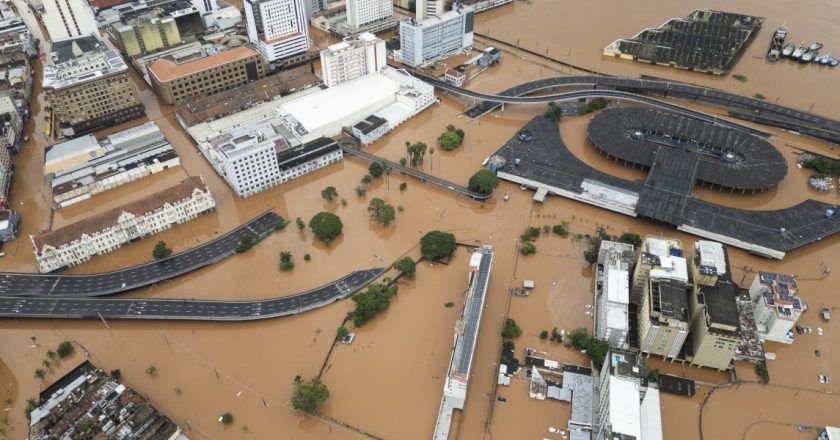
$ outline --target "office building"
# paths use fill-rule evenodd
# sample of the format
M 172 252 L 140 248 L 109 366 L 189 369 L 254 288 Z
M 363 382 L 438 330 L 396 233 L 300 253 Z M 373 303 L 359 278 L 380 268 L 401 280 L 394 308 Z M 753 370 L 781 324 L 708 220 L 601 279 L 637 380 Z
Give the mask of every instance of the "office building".
M 108 49 L 99 39 L 92 35 L 76 37 L 53 41 L 50 48 L 51 63 L 44 67 L 43 87 L 47 100 L 52 108 L 53 124 L 58 126 L 64 136 L 72 137 L 143 116 L 143 106 L 139 100 L 137 90 L 129 74 L 127 65 L 116 50 Z
M 794 276 L 764 272 L 758 272 L 749 289 L 749 295 L 754 308 L 754 313 L 758 336 L 762 340 L 791 344 L 793 340 L 793 328 L 806 306 L 797 295 L 797 283 Z
M 45 154 L 44 174 L 47 178 L 52 189 L 52 200 L 55 206 L 63 207 L 89 199 L 95 195 L 103 192 L 179 165 L 180 161 L 174 149 L 154 122 L 147 123 L 112 134 L 99 141 L 92 135 L 87 135 L 50 147 Z
M 385 42 L 370 33 L 363 33 L 354 38 L 347 38 L 340 43 L 331 45 L 320 53 L 322 80 L 327 87 L 332 87 L 381 70 L 386 64 L 386 55 Z
M 607 354 L 595 385 L 594 417 L 591 438 L 595 440 L 659 440 L 663 438 L 662 429 L 659 391 L 655 384 L 648 384 L 647 367 L 639 355 L 631 351 L 611 349 Z
M 694 244 L 694 255 L 691 261 L 691 271 L 694 282 L 693 292 L 690 296 L 689 308 L 691 319 L 690 332 L 693 350 L 693 357 L 687 356 L 692 365 L 712 368 L 723 371 L 729 368 L 737 348 L 741 345 L 741 326 L 736 301 L 740 292 L 739 288 L 732 280 L 725 246 L 717 242 L 699 241 Z
M 326 10 L 328 1 L 326 0 L 303 0 L 304 4 L 305 15 L 307 20 L 320 13 Z
M 400 62 L 412 67 L 420 67 L 463 50 L 472 46 L 473 40 L 474 13 L 471 8 L 459 7 L 451 11 L 419 21 L 408 18 L 400 21 Z
M 18 152 L 22 141 L 23 125 L 23 118 L 20 110 L 27 111 L 28 101 L 14 90 L 7 90 L 0 93 L 0 125 L 0 148 L 7 150 L 12 153 Z
M 421 21 L 426 19 L 443 13 L 445 8 L 445 0 L 418 0 L 415 2 L 416 18 L 417 21 Z
M 125 23 L 118 23 L 113 25 L 113 34 L 118 45 L 126 56 L 131 57 L 143 55 L 181 44 L 182 40 L 175 18 L 166 16 L 160 17 L 147 15 L 132 19 Z
M 638 331 L 640 350 L 644 353 L 675 359 L 679 354 L 687 337 L 689 326 L 688 293 L 688 270 L 681 243 L 674 239 L 648 236 L 644 241 L 634 272 L 632 292 L 633 302 L 638 305 Z
M 39 271 L 44 273 L 81 264 L 96 255 L 103 255 L 119 248 L 125 244 L 155 234 L 192 219 L 215 208 L 215 202 L 207 186 L 200 177 L 190 177 L 179 184 L 122 206 L 89 217 L 75 223 L 30 237 L 32 241 Z
M 0 145 L 0 209 L 8 209 L 8 204 L 9 190 L 12 182 L 13 170 L 11 156 L 11 154 L 8 148 L 4 148 Z
M 350 27 L 358 29 L 365 27 L 377 22 L 393 20 L 393 0 L 345 0 L 347 19 L 347 23 Z
M 277 121 L 261 120 L 251 124 L 247 124 L 209 139 L 205 143 L 199 144 L 199 148 L 220 175 L 222 175 L 239 197 L 246 197 L 281 183 L 281 178 L 277 158 L 278 153 L 289 148 L 289 144 L 282 135 L 282 127 Z
M 602 241 L 597 262 L 595 278 L 595 288 L 594 335 L 599 339 L 606 341 L 611 348 L 629 349 L 629 325 L 630 305 L 629 276 L 635 256 L 633 245 L 609 241 Z
M 43 18 L 43 23 L 49 34 L 49 38 L 53 41 L 70 37 L 78 37 L 93 34 L 98 35 L 98 29 L 95 17 L 92 9 L 86 0 L 43 0 L 44 13 Z
M 239 86 L 265 77 L 265 67 L 263 59 L 257 51 L 247 46 L 242 46 L 196 58 L 190 58 L 181 62 L 171 57 L 160 57 L 146 68 L 152 86 L 159 98 L 168 105 L 177 104 L 196 96 L 206 96 L 235 88 Z
M 247 33 L 250 40 L 268 62 L 274 62 L 305 53 L 309 48 L 308 23 L 302 0 L 245 0 L 244 4 L 247 26 Z
M 15 240 L 20 220 L 19 214 L 15 211 L 7 209 L 2 209 L 0 212 L 0 243 L 4 243 Z

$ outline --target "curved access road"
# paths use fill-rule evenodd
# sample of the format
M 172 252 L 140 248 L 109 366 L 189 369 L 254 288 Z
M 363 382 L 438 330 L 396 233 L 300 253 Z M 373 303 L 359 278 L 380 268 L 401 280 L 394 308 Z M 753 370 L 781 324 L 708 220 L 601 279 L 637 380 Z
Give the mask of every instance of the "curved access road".
M 0 296 L 0 318 L 94 319 L 170 320 L 209 321 L 246 321 L 266 319 L 292 315 L 324 306 L 348 296 L 375 280 L 385 269 L 380 268 L 355 271 L 329 284 L 294 295 L 251 301 L 232 301 L 189 299 L 123 298 L 14 297 Z
M 0 273 L 0 296 L 54 296 L 89 297 L 110 295 L 151 285 L 190 272 L 219 261 L 233 254 L 239 241 L 246 236 L 257 237 L 270 232 L 282 218 L 278 214 L 269 211 L 219 237 L 201 245 L 163 259 L 105 273 L 71 275 L 23 273 Z

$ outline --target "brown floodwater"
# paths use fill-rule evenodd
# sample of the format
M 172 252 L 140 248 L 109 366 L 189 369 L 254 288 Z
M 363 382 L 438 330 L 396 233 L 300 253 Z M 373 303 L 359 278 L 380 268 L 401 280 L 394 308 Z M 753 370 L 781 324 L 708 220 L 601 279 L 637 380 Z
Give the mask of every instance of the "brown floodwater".
M 160 106 L 149 88 L 135 76 L 148 117 L 104 130 L 99 135 L 154 120 L 181 156 L 182 166 L 55 212 L 56 227 L 132 200 L 189 175 L 203 176 L 217 200 L 217 211 L 71 269 L 72 273 L 98 272 L 147 261 L 155 241 L 162 239 L 178 251 L 206 241 L 267 210 L 306 220 L 322 209 L 340 214 L 345 233 L 328 249 L 291 225 L 247 253 L 157 286 L 123 295 L 226 299 L 251 299 L 290 294 L 329 282 L 356 268 L 383 267 L 402 255 L 419 256 L 417 241 L 429 229 L 451 230 L 462 242 L 494 244 L 496 257 L 473 365 L 466 411 L 461 415 L 460 438 L 550 438 L 548 427 L 566 427 L 568 403 L 529 400 L 524 379 L 495 391 L 508 400 L 506 404 L 493 399 L 504 316 L 516 319 L 524 333 L 516 341 L 517 358 L 525 347 L 534 347 L 545 357 L 571 363 L 586 363 L 583 353 L 538 338 L 542 330 L 592 327 L 586 306 L 592 302 L 592 273 L 581 257 L 581 243 L 547 234 L 537 239 L 538 254 L 522 258 L 515 250 L 523 228 L 569 222 L 573 232 L 587 234 L 603 224 L 612 235 L 627 231 L 677 237 L 688 247 L 695 237 L 557 197 L 533 205 L 530 192 L 503 182 L 494 198 L 482 206 L 394 173 L 371 184 L 366 199 L 352 193 L 367 165 L 352 158 L 247 199 L 238 199 L 205 161 L 174 119 L 172 107 Z M 44 359 L 46 350 L 67 339 L 78 342 L 76 355 L 49 370 L 48 383 L 87 357 L 106 370 L 120 369 L 125 380 L 198 439 L 251 438 L 353 439 L 365 437 L 337 424 L 298 415 L 288 405 L 294 376 L 316 376 L 327 358 L 335 332 L 352 304 L 346 301 L 296 317 L 237 324 L 108 321 L 109 330 L 101 321 L 0 321 L 0 356 L 9 371 L 0 370 L 0 384 L 17 384 L 8 413 L 10 438 L 23 438 L 27 429 L 22 409 L 43 385 L 31 375 Z M 632 3 L 532 0 L 479 15 L 478 30 L 556 56 L 579 64 L 615 74 L 648 74 L 711 85 L 746 94 L 760 92 L 783 103 L 838 117 L 835 72 L 823 68 L 762 61 L 771 32 L 786 19 L 792 39 L 820 39 L 829 51 L 840 44 L 836 23 L 840 6 L 813 2 L 745 2 L 738 5 L 656 2 Z M 454 327 L 466 287 L 467 251 L 461 248 L 448 266 L 420 264 L 416 280 L 404 283 L 389 310 L 358 331 L 354 344 L 334 347 L 323 376 L 333 395 L 322 410 L 326 415 L 385 439 L 418 439 L 430 437 L 439 405 Z M 665 438 L 699 439 L 702 423 L 704 438 L 801 438 L 788 423 L 816 426 L 839 422 L 836 415 L 838 384 L 820 385 L 816 376 L 840 371 L 840 359 L 831 350 L 840 343 L 838 327 L 820 322 L 816 312 L 825 305 L 840 313 L 837 276 L 821 279 L 821 265 L 836 262 L 839 242 L 833 237 L 789 254 L 782 262 L 760 259 L 731 248 L 730 254 L 735 280 L 750 283 L 757 269 L 797 274 L 801 294 L 810 307 L 800 320 L 804 325 L 824 327 L 824 336 L 798 334 L 794 345 L 766 344 L 778 357 L 769 363 L 771 386 L 746 384 L 713 392 L 700 419 L 700 406 L 709 387 L 702 384 L 694 399 L 662 395 Z M 734 71 L 750 78 L 747 83 L 600 57 L 602 46 L 703 5 L 765 16 L 765 26 Z M 465 144 L 454 151 L 428 153 L 422 169 L 464 185 L 482 161 L 543 108 L 513 105 L 473 122 L 458 116 L 469 104 L 442 95 L 443 100 L 367 149 L 394 161 L 405 155 L 405 141 L 423 141 L 431 146 L 449 123 L 466 130 Z M 12 202 L 23 218 L 18 241 L 4 245 L 0 270 L 35 270 L 29 235 L 49 226 L 49 193 L 42 174 L 44 139 L 43 101 L 38 80 L 27 129 L 31 140 L 16 158 Z M 732 206 L 766 209 L 789 206 L 810 197 L 837 203 L 837 193 L 817 194 L 807 189 L 807 171 L 796 168 L 794 152 L 802 149 L 831 153 L 831 146 L 775 130 L 773 141 L 789 161 L 789 175 L 775 190 L 744 197 L 697 189 L 699 197 Z M 506 51 L 502 63 L 467 84 L 477 90 L 494 92 L 522 81 L 560 74 L 564 69 Z M 565 119 L 559 128 L 566 144 L 580 158 L 608 173 L 628 179 L 644 179 L 644 173 L 620 167 L 596 154 L 585 137 L 586 117 Z M 393 225 L 385 228 L 372 224 L 365 209 L 371 197 L 381 197 L 401 208 Z M 713 383 L 727 382 L 727 375 L 650 359 L 656 368 Z M 509 297 L 509 287 L 534 279 L 536 287 L 528 298 Z M 324 204 L 319 190 L 334 185 L 347 203 Z M 279 251 L 290 250 L 297 265 L 292 272 L 278 272 Z M 225 410 L 235 414 L 235 424 L 226 428 L 215 420 Z M 749 365 L 738 365 L 739 377 L 755 380 Z M 143 372 L 152 363 L 158 368 L 155 378 Z M 31 348 L 30 336 L 37 336 L 38 348 Z M 719 114 L 721 109 L 695 106 Z M 834 395 L 809 392 L 824 389 Z

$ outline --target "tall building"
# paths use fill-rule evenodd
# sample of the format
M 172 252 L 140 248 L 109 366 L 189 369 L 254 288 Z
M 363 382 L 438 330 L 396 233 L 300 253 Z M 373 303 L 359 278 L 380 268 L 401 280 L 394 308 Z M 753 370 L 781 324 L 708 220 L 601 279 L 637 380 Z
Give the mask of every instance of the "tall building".
M 86 0 L 44 0 L 43 3 L 45 13 L 43 17 L 43 22 L 49 34 L 50 40 L 56 40 L 64 38 L 82 36 L 92 34 L 98 35 L 98 29 L 95 17 L 92 9 Z
M 385 42 L 370 33 L 362 33 L 354 39 L 349 38 L 340 43 L 331 45 L 320 53 L 322 76 L 323 81 L 329 88 L 374 72 L 379 72 L 386 64 L 386 55 Z
M 304 5 L 305 15 L 307 19 L 311 18 L 315 15 L 326 10 L 327 8 L 327 0 L 304 0 Z
M 635 255 L 633 245 L 609 241 L 602 241 L 600 249 L 596 268 L 594 333 L 596 337 L 607 342 L 613 348 L 629 349 L 629 321 L 630 307 L 629 276 Z
M 417 0 L 415 4 L 416 12 L 416 20 L 421 21 L 426 19 L 443 13 L 445 8 L 445 0 Z
M 144 237 L 155 234 L 192 219 L 215 208 L 215 202 L 207 186 L 200 177 L 191 177 L 179 184 L 135 201 L 123 206 L 100 213 L 69 225 L 30 237 L 32 241 L 39 271 L 44 273 L 83 263 L 96 255 L 103 255 L 119 248 L 123 245 Z
M 347 22 L 350 27 L 358 29 L 376 22 L 381 21 L 389 20 L 393 18 L 393 0 L 345 0 L 347 18 Z
M 143 106 L 139 100 L 137 90 L 129 74 L 127 65 L 116 50 L 109 49 L 94 35 L 86 35 L 52 41 L 50 48 L 51 63 L 44 67 L 43 88 L 53 112 L 53 123 L 58 125 L 65 136 L 72 137 L 143 116 Z
M 728 258 L 724 245 L 716 242 L 698 241 L 694 247 L 694 256 L 691 260 L 691 271 L 694 282 L 693 292 L 690 296 L 689 308 L 691 317 L 690 331 L 694 356 L 690 358 L 691 365 L 725 370 L 729 368 L 736 350 L 741 343 L 740 322 L 736 301 L 740 291 L 739 287 L 731 280 Z
M 806 308 L 806 306 L 797 295 L 797 284 L 795 276 L 763 272 L 759 272 L 749 289 L 750 299 L 754 307 L 754 313 L 758 335 L 760 339 L 789 344 L 793 342 L 792 329 L 798 319 Z
M 451 11 L 419 21 L 409 18 L 400 21 L 400 62 L 412 67 L 419 67 L 472 46 L 473 42 L 474 12 L 471 8 L 458 7 Z
M 116 42 L 128 57 L 134 57 L 181 44 L 181 36 L 175 19 L 171 17 L 142 16 L 131 20 L 124 24 L 120 23 L 114 25 L 114 35 Z
M 639 355 L 632 351 L 611 349 L 607 354 L 595 385 L 593 411 L 592 439 L 599 440 L 660 440 L 664 437 L 662 433 L 659 391 L 654 385 L 648 383 L 646 365 Z
M 673 359 L 679 355 L 687 336 L 689 328 L 688 289 L 688 271 L 681 244 L 678 240 L 651 236 L 645 239 L 634 271 L 632 292 L 633 302 L 638 305 L 638 332 L 640 349 L 643 353 L 652 354 Z
M 308 22 L 304 7 L 303 0 L 244 0 L 244 6 L 249 40 L 255 45 L 269 63 L 287 58 L 306 52 L 309 46 Z
M 247 46 L 241 46 L 231 49 L 197 58 L 191 58 L 181 63 L 168 57 L 160 57 L 150 65 L 147 70 L 152 87 L 164 103 L 177 104 L 196 96 L 206 96 L 232 89 L 239 86 L 265 77 L 265 70 L 263 58 L 257 51 Z

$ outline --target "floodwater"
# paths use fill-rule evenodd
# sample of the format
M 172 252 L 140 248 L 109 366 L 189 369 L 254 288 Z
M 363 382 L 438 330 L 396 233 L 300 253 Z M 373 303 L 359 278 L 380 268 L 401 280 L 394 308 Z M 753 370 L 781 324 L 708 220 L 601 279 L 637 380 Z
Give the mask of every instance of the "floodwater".
M 160 106 L 149 88 L 135 76 L 148 117 L 102 131 L 106 134 L 153 119 L 181 156 L 183 166 L 105 193 L 89 201 L 56 211 L 53 224 L 62 226 L 158 190 L 190 175 L 202 175 L 217 199 L 217 211 L 69 270 L 73 273 L 99 272 L 147 261 L 155 242 L 162 239 L 177 251 L 202 243 L 269 209 L 293 220 L 325 210 L 336 212 L 344 222 L 344 233 L 329 249 L 292 225 L 246 253 L 163 284 L 123 295 L 183 298 L 250 299 L 290 294 L 324 284 L 358 268 L 383 267 L 403 255 L 418 257 L 417 240 L 429 229 L 451 230 L 461 242 L 494 244 L 495 262 L 474 360 L 466 410 L 460 417 L 460 438 L 557 438 L 547 427 L 565 427 L 570 411 L 568 403 L 529 400 L 525 381 L 515 378 L 511 387 L 494 388 L 504 317 L 518 321 L 524 334 L 515 340 L 517 358 L 525 347 L 533 347 L 549 358 L 583 365 L 587 357 L 573 349 L 538 339 L 542 330 L 592 327 L 586 306 L 592 302 L 592 273 L 581 257 L 582 243 L 545 233 L 537 239 L 538 254 L 524 257 L 516 253 L 518 236 L 527 225 L 539 227 L 569 221 L 573 233 L 592 234 L 600 224 L 616 235 L 626 231 L 674 236 L 690 247 L 695 237 L 557 197 L 541 205 L 531 203 L 532 193 L 503 182 L 492 200 L 480 205 L 393 173 L 371 184 L 366 198 L 357 198 L 352 190 L 366 172 L 366 164 L 352 158 L 244 200 L 236 197 L 206 162 L 174 119 L 172 107 Z M 7 321 L 0 322 L 0 357 L 9 370 L 0 369 L 0 385 L 14 384 L 7 431 L 10 438 L 25 438 L 26 426 L 22 408 L 44 385 L 31 376 L 50 349 L 63 340 L 77 341 L 76 354 L 48 371 L 47 384 L 87 357 L 106 370 L 120 369 L 127 383 L 145 395 L 196 439 L 253 438 L 364 439 L 352 426 L 384 439 L 428 439 L 434 427 L 455 324 L 466 286 L 467 250 L 460 247 L 449 266 L 420 264 L 416 280 L 404 282 L 389 310 L 358 331 L 354 344 L 331 347 L 335 331 L 352 305 L 348 300 L 300 316 L 253 323 Z M 749 83 L 601 58 L 601 48 L 615 39 L 689 12 L 691 5 L 665 2 L 625 3 L 533 0 L 479 15 L 478 30 L 565 59 L 571 47 L 572 62 L 616 74 L 648 74 L 711 85 L 747 94 L 760 92 L 783 103 L 808 108 L 814 100 L 814 111 L 838 118 L 833 70 L 762 61 L 767 42 L 777 23 L 787 19 L 792 39 L 821 39 L 829 50 L 840 45 L 838 5 L 751 2 L 732 7 L 718 0 L 707 6 L 766 16 L 765 27 L 734 70 L 749 77 Z M 748 284 L 758 269 L 798 275 L 801 295 L 810 306 L 800 323 L 825 330 L 824 336 L 798 335 L 794 345 L 766 344 L 778 359 L 769 363 L 771 385 L 744 384 L 711 393 L 700 421 L 700 408 L 709 386 L 702 385 L 693 399 L 662 395 L 665 438 L 700 439 L 699 425 L 705 438 L 796 438 L 790 423 L 817 426 L 840 423 L 836 413 L 837 378 L 829 385 L 819 385 L 817 375 L 840 371 L 840 358 L 831 351 L 840 344 L 837 326 L 820 322 L 817 311 L 825 305 L 840 313 L 837 276 L 823 278 L 822 264 L 832 266 L 840 245 L 834 237 L 789 254 L 783 262 L 760 259 L 733 248 L 730 252 L 734 279 Z M 441 94 L 443 100 L 367 149 L 393 161 L 405 155 L 405 141 L 425 141 L 431 148 L 447 124 L 454 124 L 466 132 L 465 144 L 453 152 L 429 151 L 422 169 L 463 185 L 484 159 L 543 107 L 512 106 L 473 122 L 457 116 L 469 104 Z M 36 84 L 33 116 L 26 126 L 32 140 L 16 158 L 12 202 L 23 218 L 19 239 L 3 247 L 0 270 L 35 270 L 29 235 L 50 225 L 49 195 L 41 171 L 45 144 L 40 84 Z M 831 147 L 775 130 L 772 140 L 790 162 L 788 177 L 774 190 L 751 196 L 736 196 L 698 189 L 699 197 L 732 206 L 766 209 L 789 206 L 812 196 L 830 203 L 839 201 L 836 193 L 817 194 L 807 189 L 808 172 L 795 167 L 794 152 L 801 149 L 832 153 Z M 525 80 L 560 74 L 564 69 L 539 60 L 519 59 L 508 47 L 501 64 L 467 84 L 476 90 L 497 91 Z M 326 361 L 323 379 L 332 393 L 323 413 L 351 427 L 297 414 L 289 406 L 293 377 L 317 375 Z M 644 179 L 644 173 L 620 167 L 594 152 L 585 137 L 586 117 L 564 119 L 559 128 L 565 142 L 578 157 L 606 172 L 628 179 Z M 384 228 L 371 223 L 365 209 L 371 197 L 380 197 L 401 208 L 393 225 Z M 652 366 L 712 383 L 727 382 L 726 374 L 651 360 Z M 507 292 L 527 278 L 537 283 L 529 298 L 511 297 Z M 296 266 L 292 272 L 278 272 L 279 252 L 291 250 Z M 334 185 L 347 204 L 322 202 L 320 190 Z M 235 415 L 235 424 L 226 428 L 215 420 L 226 410 Z M 755 381 L 749 365 L 739 367 L 739 377 Z M 143 372 L 152 363 L 158 368 L 155 378 Z M 494 391 L 508 399 L 505 403 L 494 400 Z M 721 109 L 696 107 L 718 113 Z

